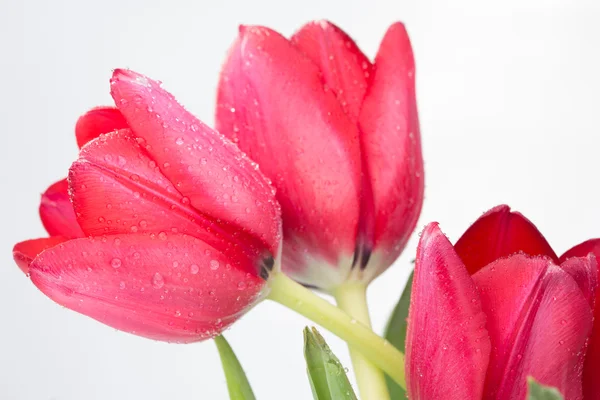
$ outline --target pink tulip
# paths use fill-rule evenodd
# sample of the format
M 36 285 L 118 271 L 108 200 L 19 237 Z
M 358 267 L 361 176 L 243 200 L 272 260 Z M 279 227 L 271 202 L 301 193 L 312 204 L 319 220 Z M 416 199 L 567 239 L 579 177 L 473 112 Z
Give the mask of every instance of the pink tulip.
M 275 31 L 260 26 L 242 27 L 223 67 L 218 95 L 217 128 L 259 164 L 262 171 L 273 181 L 282 210 L 284 240 L 282 268 L 299 282 L 330 291 L 347 280 L 356 280 L 368 283 L 386 269 L 399 256 L 415 226 L 422 206 L 424 186 L 420 136 L 415 97 L 414 62 L 409 38 L 401 22 L 388 28 L 373 64 L 360 50 L 348 35 L 330 22 L 321 21 L 308 23 L 288 40 Z
M 280 212 L 269 183 L 237 146 L 195 118 L 156 82 L 131 71 L 115 70 L 111 83 L 111 92 L 117 108 L 97 108 L 80 118 L 76 127 L 78 143 L 82 146 L 79 157 L 70 168 L 68 178 L 51 186 L 42 197 L 40 215 L 50 237 L 22 242 L 14 247 L 14 257 L 18 265 L 41 291 L 59 304 L 89 316 L 120 330 L 159 340 L 185 342 L 203 340 L 221 332 L 267 294 L 266 282 L 271 268 L 277 268 L 280 245 Z
M 594 253 L 598 253 L 598 241 L 586 242 L 558 258 L 534 225 L 520 214 L 511 212 L 507 206 L 499 206 L 485 214 L 467 230 L 454 247 L 435 224 L 430 224 L 423 233 L 418 250 L 408 323 L 406 362 L 408 395 L 410 399 L 526 399 L 527 377 L 531 376 L 545 385 L 557 387 L 567 399 L 600 399 L 596 375 L 600 366 L 598 332 L 598 323 L 594 324 L 594 313 L 598 314 L 598 267 Z

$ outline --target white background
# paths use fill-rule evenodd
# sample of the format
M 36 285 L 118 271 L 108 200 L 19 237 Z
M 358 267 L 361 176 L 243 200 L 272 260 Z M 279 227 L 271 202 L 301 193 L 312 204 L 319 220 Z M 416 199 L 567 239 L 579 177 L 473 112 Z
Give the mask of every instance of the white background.
M 390 22 L 404 20 L 412 37 L 417 63 L 418 92 L 426 167 L 426 202 L 419 226 L 436 219 L 453 241 L 485 209 L 506 202 L 534 220 L 559 253 L 587 238 L 600 235 L 599 181 L 600 83 L 600 10 L 593 0 L 507 0 L 503 1 L 459 0 L 329 1 L 319 0 L 285 1 L 270 0 L 208 1 L 106 0 L 93 2 L 78 0 L 0 0 L 0 183 L 0 398 L 36 400 L 227 399 L 226 388 L 213 342 L 170 346 L 121 333 L 54 304 L 35 289 L 12 262 L 11 249 L 15 242 L 45 234 L 37 215 L 39 195 L 53 181 L 63 177 L 77 152 L 72 129 L 77 116 L 92 106 L 110 103 L 108 80 L 114 67 L 128 67 L 158 79 L 193 112 L 212 125 L 218 69 L 240 23 L 268 25 L 288 35 L 309 19 L 329 18 L 354 37 L 371 57 Z M 258 399 L 310 399 L 310 392 L 303 363 L 301 330 L 307 321 L 275 304 L 262 303 L 226 333 L 247 371 Z M 381 330 L 404 284 L 417 240 L 416 234 L 397 264 L 371 286 L 370 298 L 375 326 Z M 344 345 L 331 335 L 326 335 L 344 363 L 349 365 Z

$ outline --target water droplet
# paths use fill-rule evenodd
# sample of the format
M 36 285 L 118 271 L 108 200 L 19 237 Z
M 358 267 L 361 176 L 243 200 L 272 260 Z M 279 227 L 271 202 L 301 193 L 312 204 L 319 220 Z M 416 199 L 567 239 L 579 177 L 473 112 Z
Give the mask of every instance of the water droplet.
M 182 197 L 181 199 L 181 203 L 185 205 L 191 204 L 190 203 L 190 199 L 187 197 Z
M 125 286 L 125 282 L 121 281 L 119 285 L 120 290 L 121 289 L 125 289 L 126 285 Z
M 183 145 L 184 143 L 184 139 L 181 137 L 180 137 L 176 139 L 175 143 L 178 145 Z
M 245 282 L 241 281 L 240 281 L 237 286 L 238 290 L 242 290 L 246 289 L 247 285 Z
M 192 264 L 190 267 L 190 273 L 195 275 L 196 274 L 199 272 L 199 266 L 195 264 Z
M 166 240 L 167 238 L 167 234 L 164 232 L 159 232 L 158 237 L 162 240 Z
M 121 267 L 122 263 L 121 259 L 117 258 L 115 258 L 111 260 L 111 266 L 116 269 L 120 267 Z
M 152 284 L 154 288 L 159 289 L 163 287 L 165 282 L 163 277 L 159 272 L 155 273 L 152 279 Z
M 217 270 L 219 267 L 219 262 L 216 260 L 211 260 L 210 263 L 210 269 L 213 270 Z

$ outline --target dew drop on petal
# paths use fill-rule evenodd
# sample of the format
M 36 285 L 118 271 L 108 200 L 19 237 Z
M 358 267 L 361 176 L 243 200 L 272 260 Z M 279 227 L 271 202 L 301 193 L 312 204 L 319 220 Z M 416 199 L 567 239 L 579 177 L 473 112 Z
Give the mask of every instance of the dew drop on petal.
M 190 273 L 195 275 L 196 274 L 199 272 L 199 266 L 195 264 L 192 264 L 190 267 Z
M 152 279 L 152 284 L 154 288 L 159 289 L 163 287 L 164 285 L 164 279 L 163 277 L 159 272 L 155 273 Z
M 111 266 L 116 269 L 120 267 L 121 267 L 122 263 L 121 259 L 117 258 L 115 258 L 111 260 Z

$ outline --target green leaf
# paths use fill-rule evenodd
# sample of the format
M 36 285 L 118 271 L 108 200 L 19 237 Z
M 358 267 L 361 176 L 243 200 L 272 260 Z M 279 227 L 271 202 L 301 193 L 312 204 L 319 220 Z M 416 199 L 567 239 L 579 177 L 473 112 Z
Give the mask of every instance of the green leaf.
M 242 367 L 234 353 L 231 347 L 223 336 L 219 334 L 214 340 L 218 349 L 221 360 L 227 383 L 229 395 L 231 400 L 255 400 L 255 397 Z
M 405 352 L 405 345 L 408 313 L 410 301 L 413 278 L 414 270 L 409 277 L 403 292 L 389 319 L 385 332 L 385 338 L 400 351 Z M 399 386 L 399 385 L 386 375 L 386 378 L 391 400 L 406 400 L 406 395 L 405 390 Z
M 344 369 L 337 357 L 333 354 L 323 338 L 315 328 L 309 329 L 308 327 L 304 329 L 304 352 L 307 365 L 307 371 L 313 394 L 314 400 L 340 400 L 344 399 L 353 400 L 358 400 L 347 377 Z
M 545 386 L 540 384 L 531 377 L 528 377 L 528 400 L 563 400 L 563 397 L 557 389 L 552 387 Z

